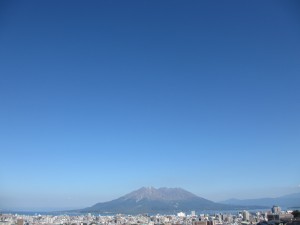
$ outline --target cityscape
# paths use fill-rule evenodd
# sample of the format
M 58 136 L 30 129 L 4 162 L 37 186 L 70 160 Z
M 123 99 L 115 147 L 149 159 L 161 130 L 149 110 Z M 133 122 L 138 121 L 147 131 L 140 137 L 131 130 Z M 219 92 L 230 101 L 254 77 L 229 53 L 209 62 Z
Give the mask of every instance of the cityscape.
M 251 224 L 260 225 L 299 225 L 300 221 L 300 212 L 294 206 L 284 210 L 279 206 L 273 205 L 271 209 L 261 206 L 261 209 L 245 210 L 252 208 L 248 206 L 229 205 L 216 203 L 198 196 L 181 188 L 165 188 L 143 187 L 119 198 L 108 202 L 99 203 L 87 208 L 62 212 L 49 212 L 39 213 L 29 212 L 25 213 L 19 212 L 14 213 L 10 212 L 0 214 L 0 225 L 224 225 L 247 225 Z M 296 199 L 295 204 L 299 203 L 300 198 Z M 194 210 L 187 210 L 193 207 L 195 207 Z M 272 201 L 279 201 L 275 199 Z
M 192 211 L 188 214 L 179 211 L 176 215 L 150 215 L 146 214 L 136 215 L 126 215 L 122 214 L 110 215 L 106 215 L 102 216 L 89 213 L 80 215 L 69 215 L 65 214 L 61 215 L 40 215 L 36 213 L 35 215 L 9 214 L 0 214 L 0 225 L 247 225 L 251 224 L 264 225 L 300 225 L 300 211 L 282 211 L 279 206 L 273 206 L 271 210 L 265 211 L 250 212 L 245 210 L 235 213 L 237 214 L 229 213 L 199 214 L 195 211 Z

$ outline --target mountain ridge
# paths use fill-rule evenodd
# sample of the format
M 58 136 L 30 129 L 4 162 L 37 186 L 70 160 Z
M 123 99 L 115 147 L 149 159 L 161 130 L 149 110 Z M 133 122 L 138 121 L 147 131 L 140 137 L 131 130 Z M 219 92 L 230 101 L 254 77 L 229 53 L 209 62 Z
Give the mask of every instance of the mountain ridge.
M 181 188 L 168 188 L 164 187 L 156 189 L 157 188 L 151 187 L 143 187 L 139 189 L 128 194 L 124 196 L 122 196 L 126 199 L 135 199 L 140 200 L 145 198 L 151 200 L 177 200 L 197 197 L 197 196 Z
M 300 206 L 300 192 L 298 193 L 294 193 L 285 195 L 278 197 L 257 198 L 251 199 L 240 199 L 232 198 L 224 201 L 220 201 L 219 203 L 224 204 L 237 205 L 235 204 L 244 205 L 250 205 L 248 206 L 257 205 L 264 205 L 270 207 L 272 207 L 274 205 L 278 205 L 282 207 L 293 207 Z
M 181 211 L 187 212 L 193 210 L 199 211 L 204 210 L 221 210 L 248 209 L 249 207 L 240 206 L 223 204 L 224 203 L 217 203 L 204 198 L 198 196 L 192 193 L 181 188 L 167 188 L 165 187 L 157 189 L 153 187 L 143 187 L 138 189 L 116 199 L 107 202 L 103 202 L 97 203 L 90 207 L 85 208 L 77 211 L 83 213 L 88 212 L 103 213 L 109 213 L 113 214 L 120 213 L 136 214 L 143 213 L 175 213 Z M 253 208 L 264 208 L 259 206 L 250 206 Z

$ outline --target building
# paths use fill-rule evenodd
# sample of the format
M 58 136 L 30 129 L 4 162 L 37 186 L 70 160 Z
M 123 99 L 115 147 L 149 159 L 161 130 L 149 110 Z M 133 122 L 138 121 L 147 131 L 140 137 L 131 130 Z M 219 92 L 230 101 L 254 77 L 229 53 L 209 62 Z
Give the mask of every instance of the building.
M 184 212 L 180 212 L 176 214 L 178 215 L 176 216 L 181 217 L 186 217 L 186 214 Z
M 275 214 L 279 214 L 281 212 L 281 208 L 279 206 L 275 206 L 275 204 L 272 208 L 272 213 Z
M 210 221 L 207 221 L 207 225 L 216 225 L 216 221 L 214 220 Z
M 250 213 L 248 211 L 244 210 L 242 214 L 243 220 L 244 221 L 249 221 L 250 219 Z
M 24 225 L 24 220 L 22 219 L 17 219 L 17 225 Z
M 194 221 L 193 220 L 192 225 L 208 225 L 208 222 L 207 224 L 208 221 Z
M 285 221 L 287 222 L 292 220 L 293 219 L 293 215 L 288 213 L 274 214 L 273 212 L 272 214 L 268 214 L 267 217 L 268 221 Z

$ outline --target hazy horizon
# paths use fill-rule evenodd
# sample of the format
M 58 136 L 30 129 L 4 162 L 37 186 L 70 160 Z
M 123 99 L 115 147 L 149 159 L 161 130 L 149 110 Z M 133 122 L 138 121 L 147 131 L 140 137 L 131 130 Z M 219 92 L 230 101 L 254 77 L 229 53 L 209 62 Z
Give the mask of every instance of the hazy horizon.
M 22 206 L 24 207 L 16 206 L 11 206 L 6 208 L 0 209 L 0 210 L 17 211 L 38 211 L 42 212 L 45 211 L 65 210 L 69 210 L 85 208 L 93 205 L 100 202 L 104 202 L 113 200 L 118 198 L 133 191 L 137 190 L 140 188 L 132 190 L 131 190 L 125 193 L 125 192 L 117 196 L 116 195 L 110 198 L 102 198 L 102 200 L 98 200 L 94 199 L 95 197 L 89 200 L 86 199 L 86 197 L 83 198 L 86 203 L 85 205 L 75 205 L 69 206 L 65 205 L 59 207 L 52 202 L 50 206 L 42 206 L 28 207 L 28 205 Z M 273 194 L 269 193 L 268 195 L 257 195 L 245 197 L 239 196 L 241 197 L 233 196 L 230 198 L 219 199 L 215 199 L 212 197 L 218 196 L 219 193 L 214 193 L 211 198 L 192 192 L 192 193 L 198 195 L 196 196 L 207 198 L 205 199 L 211 200 L 217 202 L 219 202 L 233 198 L 242 199 L 268 198 L 279 197 L 290 194 L 296 193 L 300 193 L 300 187 L 299 186 L 297 187 L 290 188 L 285 190 L 289 190 L 288 192 L 284 192 L 280 195 Z M 68 198 L 69 201 L 73 199 L 69 198 Z M 83 200 L 79 200 L 80 203 Z M 28 198 L 27 203 L 29 199 Z M 43 201 L 43 199 L 40 200 Z M 161 187 L 156 187 L 159 188 Z M 173 188 L 175 187 L 170 187 Z M 78 198 L 77 201 L 78 203 Z
M 298 1 L 144 1 L 31 1 L 0 1 L 0 149 L 1 153 L 0 174 L 0 209 L 11 208 L 78 208 L 114 199 L 143 186 L 166 187 L 181 187 L 199 196 L 215 201 L 237 198 L 241 199 L 280 196 L 300 191 L 300 165 L 297 161 L 300 156 L 300 19 L 299 15 L 300 5 Z

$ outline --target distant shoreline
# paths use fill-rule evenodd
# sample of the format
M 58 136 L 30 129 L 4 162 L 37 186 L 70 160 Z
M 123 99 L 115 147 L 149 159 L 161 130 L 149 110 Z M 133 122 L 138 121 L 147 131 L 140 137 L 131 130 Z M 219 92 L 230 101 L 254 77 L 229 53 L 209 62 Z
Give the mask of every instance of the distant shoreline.
M 64 215 L 75 216 L 86 215 L 90 212 L 81 213 L 75 212 L 70 212 L 60 211 L 62 212 L 56 211 L 58 212 L 50 211 L 14 211 L 7 210 L 3 211 L 0 211 L 0 214 L 11 214 L 26 215 L 30 216 L 39 215 L 54 215 L 52 216 Z M 200 214 L 209 214 L 209 215 L 222 213 L 229 214 L 236 214 L 240 212 L 247 209 L 240 210 L 242 209 L 239 210 L 206 210 L 198 211 L 195 213 Z M 270 208 L 259 208 L 257 209 L 250 209 L 246 210 L 251 213 L 260 212 L 270 211 Z M 97 213 L 91 212 L 92 215 L 97 216 L 101 215 L 102 216 L 113 216 L 119 214 L 125 214 L 123 213 Z M 138 215 L 145 214 L 152 215 L 156 215 L 158 214 L 148 213 L 144 212 L 146 213 L 137 213 L 127 214 L 130 215 Z M 172 213 L 158 213 L 161 215 L 176 215 L 175 211 Z M 191 212 L 189 211 L 185 213 L 189 214 Z

